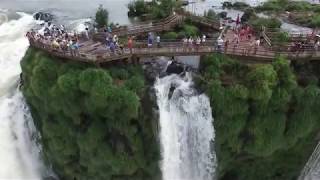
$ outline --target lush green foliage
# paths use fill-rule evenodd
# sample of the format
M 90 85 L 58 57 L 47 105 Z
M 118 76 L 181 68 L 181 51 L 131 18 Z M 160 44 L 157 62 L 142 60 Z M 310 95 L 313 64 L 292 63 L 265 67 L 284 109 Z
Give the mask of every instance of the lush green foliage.
M 279 57 L 271 65 L 258 65 L 251 67 L 238 63 L 221 55 L 206 56 L 202 64 L 204 68 L 202 72 L 204 86 L 209 97 L 213 108 L 214 124 L 216 132 L 216 150 L 218 158 L 219 172 L 220 179 L 227 180 L 231 179 L 244 180 L 281 180 L 296 179 L 316 144 L 315 136 L 320 128 L 320 113 L 318 110 L 320 99 L 320 88 L 313 84 L 308 84 L 302 87 L 297 84 L 296 77 L 293 70 L 286 59 Z
M 206 13 L 206 11 L 204 12 L 204 16 L 210 19 L 215 20 L 219 20 L 219 17 L 218 16 L 213 9 L 209 9 Z
M 173 40 L 177 39 L 178 35 L 176 32 L 168 32 L 163 35 L 163 39 Z
M 227 1 L 226 1 L 222 3 L 222 7 L 225 8 L 230 8 L 239 10 L 243 10 L 249 7 L 250 7 L 247 3 L 243 2 L 234 2 L 234 3 Z
M 182 31 L 186 34 L 184 35 L 188 37 L 192 36 L 195 36 L 199 34 L 199 29 L 195 26 L 187 24 L 185 24 L 182 28 Z
M 280 28 L 281 24 L 280 20 L 279 20 L 275 18 L 262 18 L 254 16 L 252 16 L 249 20 L 248 22 L 254 29 L 259 30 L 260 30 L 262 26 L 266 27 L 267 28 L 272 28 L 272 29 L 276 28 Z
M 286 32 L 280 32 L 276 35 L 275 40 L 275 41 L 281 45 L 287 44 L 289 42 L 290 38 L 289 34 Z
M 313 5 L 308 2 L 304 1 L 298 1 L 280 0 L 270 0 L 260 5 L 262 6 L 257 7 L 258 10 L 263 11 L 274 11 L 278 12 L 283 11 L 291 11 L 289 12 L 296 11 L 312 11 L 318 9 L 317 5 Z
M 136 0 L 138 1 L 133 1 L 128 4 L 128 8 L 129 10 L 128 15 L 129 17 L 134 16 L 141 16 L 147 14 L 148 12 L 149 7 L 146 4 L 144 0 Z
M 303 1 L 299 1 L 279 0 L 270 0 L 266 2 L 261 6 L 257 7 L 256 10 L 261 11 L 266 11 L 270 12 L 283 13 L 290 12 L 289 20 L 300 25 L 311 27 L 320 27 L 320 6 L 318 5 L 308 3 L 310 2 Z
M 176 0 L 153 0 L 151 11 L 152 17 L 156 19 L 161 19 L 167 17 L 172 14 L 173 11 L 178 5 Z
M 155 132 L 156 121 L 151 119 L 150 111 L 150 105 L 146 104 L 145 108 L 141 108 L 141 103 L 146 97 L 144 91 L 145 87 L 141 67 L 128 66 L 124 69 L 114 67 L 114 68 L 107 70 L 80 64 L 65 63 L 30 48 L 21 63 L 24 84 L 22 90 L 31 109 L 33 117 L 42 137 L 45 158 L 52 164 L 54 169 L 62 179 L 72 179 L 85 180 L 89 179 L 122 180 L 132 179 L 143 180 L 156 179 L 159 174 L 158 162 L 159 158 L 159 149 Z
M 147 2 L 143 0 L 138 0 L 132 2 L 128 4 L 128 10 L 129 8 L 128 16 L 139 16 L 137 17 L 145 16 L 149 16 L 153 18 L 151 19 L 161 19 L 167 17 L 172 14 L 173 10 L 182 6 L 177 1 L 173 0 L 152 0 L 151 2 Z
M 108 23 L 108 15 L 109 15 L 107 10 L 102 7 L 104 6 L 100 5 L 96 13 L 95 19 L 95 23 L 96 22 L 98 27 L 100 28 L 105 27 Z

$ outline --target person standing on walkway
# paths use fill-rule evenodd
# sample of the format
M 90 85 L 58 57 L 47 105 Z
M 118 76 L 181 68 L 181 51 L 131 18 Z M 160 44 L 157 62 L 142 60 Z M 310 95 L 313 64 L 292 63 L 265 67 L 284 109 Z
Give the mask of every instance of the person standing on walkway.
M 220 37 L 219 37 L 217 41 L 217 47 L 218 53 L 221 53 L 222 52 L 222 48 L 224 47 L 222 47 L 224 43 L 223 39 Z
M 115 55 L 115 44 L 116 43 L 112 42 L 110 44 L 110 49 L 113 55 L 114 53 Z
M 260 39 L 256 39 L 255 44 L 254 50 L 254 54 L 256 54 L 259 48 L 260 44 Z
M 109 33 L 112 33 L 112 29 L 111 26 L 108 26 L 107 29 Z
M 186 51 L 188 44 L 188 40 L 185 36 L 183 39 L 183 50 Z
M 198 36 L 196 40 L 196 50 L 199 51 L 201 40 L 199 36 Z
M 201 40 L 203 44 L 204 43 L 206 42 L 206 35 L 204 33 Z
M 133 42 L 132 38 L 131 36 L 128 40 L 128 47 L 130 51 L 130 54 L 132 54 Z
M 188 40 L 189 51 L 191 51 L 193 48 L 193 41 L 194 41 L 192 37 L 190 36 Z
M 229 42 L 228 38 L 225 42 L 224 47 L 224 52 L 226 55 L 228 47 L 229 43 Z
M 160 48 L 160 40 L 161 40 L 159 35 L 156 37 L 157 47 Z
M 89 29 L 87 25 L 85 29 L 85 33 L 87 40 L 91 39 L 89 37 Z
M 152 47 L 153 43 L 153 39 L 151 33 L 149 33 L 148 36 L 148 47 Z

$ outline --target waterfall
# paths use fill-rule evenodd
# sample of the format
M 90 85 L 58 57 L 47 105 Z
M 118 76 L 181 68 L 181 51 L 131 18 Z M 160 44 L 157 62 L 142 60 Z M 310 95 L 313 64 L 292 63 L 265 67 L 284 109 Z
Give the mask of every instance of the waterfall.
M 34 24 L 33 16 L 22 13 L 17 13 L 21 16 L 19 19 L 7 21 L 0 25 L 0 70 L 1 74 L 0 79 L 0 163 L 0 179 L 13 179 L 17 180 L 30 179 L 41 179 L 41 174 L 44 167 L 40 159 L 40 148 L 36 143 L 37 134 L 29 111 L 25 104 L 22 94 L 18 88 L 19 74 L 21 73 L 20 64 L 20 60 L 24 55 L 29 45 L 28 41 L 25 36 L 26 31 Z
M 157 101 L 159 109 L 160 119 L 160 135 L 162 159 L 161 164 L 162 174 L 163 180 L 210 180 L 214 179 L 216 166 L 216 156 L 214 152 L 213 143 L 215 135 L 214 133 L 212 113 L 209 100 L 207 96 L 203 94 L 198 94 L 196 90 L 192 88 L 193 84 L 191 74 L 187 73 L 183 78 L 177 75 L 172 75 L 157 79 L 155 85 L 157 96 Z

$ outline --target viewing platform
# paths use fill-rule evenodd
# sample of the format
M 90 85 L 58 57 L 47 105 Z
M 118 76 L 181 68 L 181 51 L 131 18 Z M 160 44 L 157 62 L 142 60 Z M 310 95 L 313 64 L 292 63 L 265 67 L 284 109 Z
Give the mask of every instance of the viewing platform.
M 217 38 L 207 40 L 199 45 L 195 44 L 183 43 L 182 40 L 175 40 L 161 41 L 159 48 L 155 42 L 152 47 L 146 47 L 148 41 L 135 40 L 132 49 L 126 48 L 117 48 L 114 53 L 107 49 L 106 45 L 104 44 L 106 33 L 102 32 L 97 33 L 92 36 L 92 39 L 82 40 L 79 44 L 79 48 L 74 54 L 69 50 L 61 50 L 64 48 L 58 48 L 49 43 L 45 43 L 28 36 L 30 45 L 35 48 L 40 49 L 54 56 L 70 60 L 96 64 L 101 64 L 114 61 L 136 58 L 163 56 L 196 56 L 214 53 L 223 53 L 230 56 L 235 57 L 256 63 L 270 63 L 276 57 L 280 55 L 286 57 L 290 60 L 320 60 L 320 50 L 313 47 L 304 47 L 298 50 L 291 50 L 295 47 L 289 45 L 273 46 L 267 32 L 263 31 L 260 35 L 264 41 L 263 45 L 256 47 L 252 46 L 252 41 L 241 41 L 237 44 L 231 40 L 234 38 L 234 32 L 231 30 L 227 30 L 224 34 L 224 40 L 228 39 L 230 41 L 227 46 L 218 47 L 216 44 Z M 174 14 L 156 23 L 147 23 L 126 27 L 120 27 L 113 30 L 111 34 L 116 34 L 119 36 L 123 36 L 141 34 L 151 32 L 167 31 L 172 29 L 178 24 L 183 22 L 185 18 L 189 17 L 193 21 L 209 26 L 216 30 L 220 30 L 220 23 L 209 19 L 192 15 L 188 15 Z M 257 39 L 253 35 L 252 39 Z

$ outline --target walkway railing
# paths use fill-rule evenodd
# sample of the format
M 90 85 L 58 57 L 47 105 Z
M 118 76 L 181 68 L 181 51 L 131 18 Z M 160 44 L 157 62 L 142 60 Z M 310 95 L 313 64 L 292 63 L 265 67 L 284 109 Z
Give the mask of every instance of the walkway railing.
M 262 35 L 264 39 L 270 47 L 272 46 L 270 38 L 266 35 L 266 29 L 263 25 L 262 28 Z
M 90 49 L 84 47 L 79 49 L 76 53 L 72 53 L 68 50 L 56 49 L 49 45 L 43 43 L 39 41 L 34 41 L 33 39 L 29 39 L 31 46 L 41 49 L 55 56 L 78 61 L 94 63 L 101 63 L 129 58 L 133 56 L 143 57 L 152 56 L 180 56 L 199 55 L 203 55 L 211 53 L 216 52 L 224 53 L 228 55 L 235 56 L 247 57 L 255 58 L 255 61 L 259 63 L 271 62 L 277 55 L 282 55 L 290 58 L 291 59 L 301 59 L 310 58 L 320 60 L 320 52 L 313 49 L 306 48 L 302 51 L 292 52 L 290 45 L 280 50 L 267 49 L 263 47 L 259 47 L 257 48 L 244 46 L 240 44 L 236 46 L 234 43 L 230 43 L 227 48 L 223 47 L 219 47 L 214 46 L 214 40 L 207 39 L 208 41 L 199 46 L 195 45 L 185 44 L 182 42 L 174 41 L 161 43 L 159 48 L 155 45 L 151 47 L 139 46 L 135 45 L 131 53 L 129 48 L 123 48 L 123 50 L 118 49 L 114 52 L 112 52 L 106 48 L 103 44 L 97 45 L 97 47 Z M 147 43 L 142 41 L 143 45 Z

